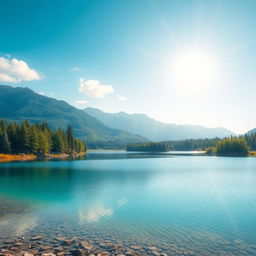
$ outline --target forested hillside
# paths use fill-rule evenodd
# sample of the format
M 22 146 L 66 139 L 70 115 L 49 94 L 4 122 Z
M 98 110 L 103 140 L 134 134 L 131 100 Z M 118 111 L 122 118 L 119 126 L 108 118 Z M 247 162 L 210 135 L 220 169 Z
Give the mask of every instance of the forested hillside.
M 89 147 L 112 148 L 124 148 L 128 142 L 129 143 L 145 142 L 147 140 L 141 136 L 117 129 L 111 128 L 101 122 L 83 111 L 75 108 L 64 101 L 62 101 L 40 95 L 30 89 L 21 87 L 13 87 L 1 85 L 0 88 L 0 119 L 19 121 L 27 120 L 33 123 L 48 122 L 50 128 L 55 129 L 61 128 L 64 129 L 69 125 L 73 127 L 75 136 L 86 142 Z

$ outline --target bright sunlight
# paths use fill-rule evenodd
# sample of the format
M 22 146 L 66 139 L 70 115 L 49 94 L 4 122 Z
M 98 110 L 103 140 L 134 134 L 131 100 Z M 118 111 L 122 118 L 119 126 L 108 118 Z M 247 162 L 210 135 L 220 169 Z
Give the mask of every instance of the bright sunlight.
M 215 80 L 217 76 L 217 64 L 214 58 L 204 50 L 196 49 L 192 49 L 194 50 L 187 51 L 180 54 L 175 58 L 172 64 L 172 76 L 175 83 L 183 88 L 199 89 L 203 87 L 208 86 L 211 82 Z

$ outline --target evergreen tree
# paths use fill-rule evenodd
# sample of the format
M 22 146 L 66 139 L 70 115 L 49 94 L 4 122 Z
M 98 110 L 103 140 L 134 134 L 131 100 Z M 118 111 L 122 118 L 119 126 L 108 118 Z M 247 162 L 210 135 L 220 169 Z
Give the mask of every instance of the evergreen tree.
M 32 126 L 30 130 L 30 138 L 29 145 L 30 147 L 29 152 L 35 154 L 39 153 L 38 152 L 39 146 L 39 138 L 38 131 L 35 126 Z
M 17 130 L 17 126 L 14 122 L 10 122 L 7 128 L 7 132 L 9 140 L 11 145 L 12 153 L 15 153 L 17 151 L 18 143 Z
M 69 125 L 68 124 L 67 131 L 67 137 L 68 147 L 68 151 L 71 153 L 75 151 L 75 144 L 74 135 L 73 128 Z
M 58 129 L 57 132 L 53 133 L 52 138 L 52 151 L 55 152 L 64 153 L 66 152 L 65 141 L 63 135 L 63 133 L 61 129 Z
M 65 153 L 84 152 L 86 149 L 85 143 L 80 140 L 75 138 L 73 130 L 71 126 L 68 127 L 66 131 L 59 129 L 56 132 L 50 129 L 47 123 L 37 124 L 31 124 L 26 120 L 20 124 L 13 122 L 8 123 L 8 125 L 2 120 L 0 120 L 0 152 L 5 153 L 13 152 L 14 153 L 21 153 L 46 154 L 50 152 L 61 153 Z
M 4 130 L 0 129 L 0 151 L 3 153 L 10 153 L 11 151 L 11 147 L 7 132 L 8 131 Z
M 43 155 L 47 154 L 48 152 L 49 154 L 49 145 L 48 141 L 47 136 L 43 131 L 39 131 L 39 135 L 38 133 L 39 139 L 39 145 L 38 152 Z

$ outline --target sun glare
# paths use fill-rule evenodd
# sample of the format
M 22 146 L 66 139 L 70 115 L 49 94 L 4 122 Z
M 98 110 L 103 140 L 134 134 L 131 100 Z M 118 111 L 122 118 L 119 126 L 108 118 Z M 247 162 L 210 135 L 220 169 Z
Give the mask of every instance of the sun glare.
M 217 66 L 216 62 L 213 57 L 206 52 L 202 50 L 193 50 L 181 54 L 176 57 L 173 62 L 172 67 L 172 76 L 176 84 L 183 87 L 190 88 L 194 89 L 203 87 L 208 85 L 216 79 L 217 73 Z

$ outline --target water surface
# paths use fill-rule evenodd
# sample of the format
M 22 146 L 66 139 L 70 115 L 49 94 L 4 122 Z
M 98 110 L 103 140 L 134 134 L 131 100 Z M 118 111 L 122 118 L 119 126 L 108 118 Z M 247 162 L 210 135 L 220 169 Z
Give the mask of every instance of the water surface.
M 149 246 L 156 246 L 163 252 L 173 255 L 256 255 L 256 158 L 232 157 L 180 156 L 165 154 L 157 154 L 113 152 L 91 152 L 83 159 L 71 161 L 64 160 L 58 161 L 39 161 L 4 163 L 0 163 L 0 232 L 1 236 L 27 236 L 40 234 L 53 236 L 62 235 L 69 237 L 77 236 L 89 238 L 97 244 L 103 241 L 121 241 L 126 248 L 132 245 Z

